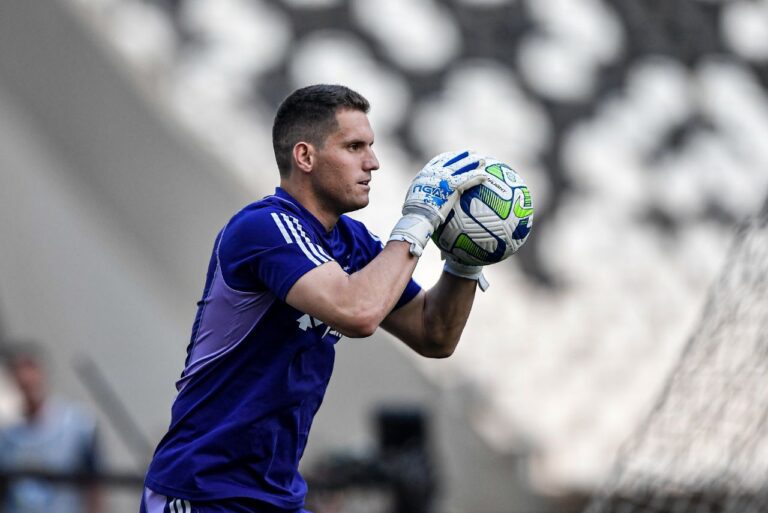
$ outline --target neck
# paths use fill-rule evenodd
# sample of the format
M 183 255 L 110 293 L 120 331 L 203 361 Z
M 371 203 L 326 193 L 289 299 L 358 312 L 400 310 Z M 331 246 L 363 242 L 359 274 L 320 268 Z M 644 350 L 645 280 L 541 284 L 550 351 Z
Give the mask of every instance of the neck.
M 279 186 L 295 199 L 315 217 L 323 226 L 328 231 L 332 230 L 339 218 L 339 214 L 324 206 L 321 200 L 307 184 L 301 183 L 295 183 L 290 180 L 282 179 Z
M 40 400 L 32 400 L 30 401 L 26 401 L 24 405 L 24 416 L 29 422 L 33 422 L 39 418 L 42 414 L 43 406 L 44 401 Z

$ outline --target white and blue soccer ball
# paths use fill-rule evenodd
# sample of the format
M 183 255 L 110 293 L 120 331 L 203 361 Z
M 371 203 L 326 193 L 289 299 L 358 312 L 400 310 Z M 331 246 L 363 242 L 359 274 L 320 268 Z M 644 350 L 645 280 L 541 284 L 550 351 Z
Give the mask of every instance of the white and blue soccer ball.
M 485 157 L 484 169 L 489 178 L 484 183 L 464 191 L 453 208 L 432 236 L 433 240 L 441 250 L 451 254 L 463 263 L 471 265 L 487 265 L 501 261 L 517 252 L 527 240 L 532 226 L 534 210 L 530 192 L 520 176 L 508 165 L 494 158 Z

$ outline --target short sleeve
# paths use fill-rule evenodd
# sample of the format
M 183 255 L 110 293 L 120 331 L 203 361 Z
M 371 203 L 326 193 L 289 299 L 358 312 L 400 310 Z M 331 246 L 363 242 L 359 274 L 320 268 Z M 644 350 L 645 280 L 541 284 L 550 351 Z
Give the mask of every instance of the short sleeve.
M 422 289 L 418 283 L 411 277 L 403 293 L 393 308 L 393 311 L 403 306 L 412 300 Z
M 240 291 L 253 292 L 269 290 L 283 301 L 288 292 L 298 279 L 312 269 L 332 259 L 324 249 L 309 235 L 302 222 L 297 216 L 277 210 L 267 209 L 257 209 L 243 212 L 235 216 L 225 228 L 222 234 L 218 249 L 219 262 L 224 279 L 228 286 Z

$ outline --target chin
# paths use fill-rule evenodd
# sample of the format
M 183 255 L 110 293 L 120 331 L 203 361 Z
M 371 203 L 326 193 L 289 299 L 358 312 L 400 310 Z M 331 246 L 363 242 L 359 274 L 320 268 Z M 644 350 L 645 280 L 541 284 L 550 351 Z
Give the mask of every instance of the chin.
M 354 211 L 359 210 L 366 207 L 369 203 L 369 197 L 367 196 L 354 201 L 351 201 L 346 205 L 345 212 L 350 212 Z

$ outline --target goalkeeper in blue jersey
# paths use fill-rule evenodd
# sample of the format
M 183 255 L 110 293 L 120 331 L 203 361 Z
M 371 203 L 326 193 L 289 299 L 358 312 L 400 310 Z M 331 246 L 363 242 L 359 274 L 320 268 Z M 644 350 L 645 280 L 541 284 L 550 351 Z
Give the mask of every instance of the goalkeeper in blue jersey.
M 216 237 L 203 292 L 194 322 L 184 369 L 178 382 L 169 431 L 161 440 L 147 472 L 141 513 L 302 512 L 307 485 L 297 470 L 314 416 L 321 403 L 333 369 L 335 345 L 341 337 L 368 337 L 381 325 L 422 356 L 439 358 L 449 356 L 456 347 L 470 311 L 478 281 L 485 286 L 480 267 L 465 266 L 449 258 L 437 284 L 425 292 L 411 277 L 425 244 L 463 190 L 484 181 L 480 159 L 467 151 L 438 155 L 419 172 L 408 189 L 401 217 L 385 245 L 362 224 L 343 215 L 368 205 L 372 174 L 380 166 L 373 150 L 374 136 L 367 117 L 369 103 L 361 95 L 341 85 L 316 85 L 294 91 L 279 107 L 273 126 L 273 143 L 281 182 L 275 193 L 249 205 L 233 216 Z

